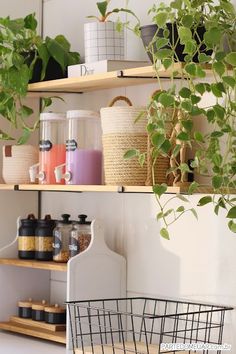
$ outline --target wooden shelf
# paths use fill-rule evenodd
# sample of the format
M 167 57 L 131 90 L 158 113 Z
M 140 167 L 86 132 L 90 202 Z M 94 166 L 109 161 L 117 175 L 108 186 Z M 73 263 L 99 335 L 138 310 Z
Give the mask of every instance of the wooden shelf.
M 147 66 L 145 67 L 124 70 L 120 71 L 116 71 L 99 74 L 85 76 L 77 78 L 68 78 L 56 80 L 34 83 L 29 85 L 28 90 L 30 92 L 44 93 L 47 92 L 63 92 L 74 93 L 87 92 L 96 90 L 109 89 L 121 87 L 139 85 L 156 82 L 155 73 L 152 66 Z M 160 76 L 164 78 L 170 78 L 172 72 L 177 70 L 180 74 L 178 75 L 181 76 L 182 67 L 182 63 L 176 63 L 171 70 L 166 70 L 163 68 L 159 70 Z
M 0 329 L 3 330 L 9 331 L 14 333 L 25 334 L 23 335 L 34 337 L 51 341 L 63 344 L 66 344 L 66 333 L 65 331 L 61 332 L 55 332 L 51 331 L 41 328 L 37 327 L 33 327 L 20 324 L 13 322 L 1 322 L 0 325 Z
M 118 192 L 120 187 L 118 186 L 95 185 L 49 185 L 29 184 L 21 184 L 17 186 L 17 190 L 22 191 L 43 191 L 74 192 Z
M 67 269 L 67 264 L 65 263 L 48 262 L 32 260 L 26 260 L 11 258 L 0 258 L 0 264 L 5 265 L 15 266 L 20 267 L 30 268 L 46 270 L 57 271 L 66 271 Z
M 13 190 L 11 191 L 15 190 L 16 186 L 12 184 L 0 184 L 0 191 L 3 190 L 3 191 L 6 190 Z

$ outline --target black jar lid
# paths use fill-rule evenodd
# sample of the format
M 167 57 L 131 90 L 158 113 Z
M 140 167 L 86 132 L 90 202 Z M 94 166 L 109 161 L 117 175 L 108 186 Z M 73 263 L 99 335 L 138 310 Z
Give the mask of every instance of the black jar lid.
M 34 215 L 35 214 L 28 214 L 27 218 L 25 219 L 21 219 L 21 223 L 25 225 L 32 225 L 36 224 L 37 220 Z
M 37 224 L 40 226 L 46 226 L 44 225 L 49 226 L 47 225 L 51 226 L 55 225 L 55 220 L 51 219 L 51 215 L 47 214 L 44 219 L 38 219 Z
M 69 220 L 69 219 L 71 215 L 69 214 L 63 214 L 61 215 L 62 219 L 63 220 L 58 220 L 58 223 L 61 224 L 66 224 L 68 225 L 72 223 L 72 220 Z
M 87 221 L 87 219 L 86 221 L 87 215 L 82 214 L 78 215 L 79 220 L 78 223 L 78 224 L 83 225 L 90 225 L 91 223 L 91 221 Z

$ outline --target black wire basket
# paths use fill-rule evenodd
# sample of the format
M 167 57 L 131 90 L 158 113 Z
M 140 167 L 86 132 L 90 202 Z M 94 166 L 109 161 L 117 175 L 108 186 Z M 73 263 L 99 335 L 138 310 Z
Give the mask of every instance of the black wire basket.
M 128 354 L 132 353 L 139 354 L 177 353 L 216 353 L 218 354 L 227 349 L 228 344 L 223 344 L 223 333 L 226 311 L 233 310 L 233 308 L 185 301 L 178 301 L 166 299 L 144 298 L 139 297 L 137 298 L 121 298 L 97 300 L 67 302 L 70 324 L 73 353 L 78 354 Z

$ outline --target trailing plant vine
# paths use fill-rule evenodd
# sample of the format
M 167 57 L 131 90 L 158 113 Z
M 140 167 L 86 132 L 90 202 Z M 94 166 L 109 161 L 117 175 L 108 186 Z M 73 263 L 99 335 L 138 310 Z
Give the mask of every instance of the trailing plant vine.
M 236 22 L 236 14 L 233 4 L 228 0 L 219 0 L 215 2 L 211 0 L 174 0 L 168 6 L 162 3 L 158 5 L 154 4 L 149 12 L 157 29 L 153 39 L 145 49 L 152 57 L 159 90 L 152 98 L 147 108 L 147 130 L 151 144 L 151 155 L 153 163 L 153 189 L 160 211 L 157 215 L 157 219 L 163 221 L 164 225 L 160 233 L 166 240 L 170 238 L 169 227 L 189 211 L 197 218 L 197 211 L 189 206 L 189 197 L 178 194 L 164 202 L 163 197 L 168 188 L 166 184 L 159 185 L 155 183 L 155 165 L 158 156 L 168 156 L 171 164 L 168 174 L 173 176 L 175 184 L 181 186 L 186 186 L 186 175 L 191 173 L 209 177 L 212 190 L 212 194 L 206 195 L 198 200 L 198 207 L 212 203 L 216 216 L 221 209 L 225 211 L 229 229 L 236 233 L 236 199 L 231 191 L 236 189 L 236 48 L 235 44 Z M 163 67 L 171 73 L 171 83 L 167 90 L 163 88 L 160 71 Z M 186 192 L 190 195 L 200 189 L 201 185 L 194 181 L 189 186 Z M 183 45 L 184 63 L 179 63 L 176 49 L 179 44 Z M 126 153 L 125 158 L 140 157 L 140 152 L 136 150 L 131 150 Z M 203 126 L 208 129 L 204 131 L 196 127 L 196 120 L 200 118 Z M 169 207 L 175 198 L 182 203 L 176 208 Z M 186 156 L 192 157 L 191 165 L 187 164 Z M 199 28 L 203 28 L 203 34 L 199 35 Z M 173 38 L 175 29 L 177 33 L 177 39 Z M 166 130 L 167 124 L 172 128 Z M 177 85 L 176 77 L 180 78 Z

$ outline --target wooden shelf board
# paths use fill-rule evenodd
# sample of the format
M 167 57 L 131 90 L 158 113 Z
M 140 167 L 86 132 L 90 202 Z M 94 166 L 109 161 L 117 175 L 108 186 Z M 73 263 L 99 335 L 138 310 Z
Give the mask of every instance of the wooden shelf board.
M 10 322 L 13 323 L 17 323 L 17 324 L 31 327 L 48 330 L 52 332 L 57 332 L 66 331 L 66 324 L 51 324 L 41 321 L 37 321 L 30 319 L 22 318 L 15 316 L 11 316 L 10 318 Z
M 61 332 L 54 332 L 44 329 L 28 326 L 23 325 L 12 322 L 1 322 L 0 325 L 0 329 L 3 330 L 9 331 L 15 333 L 23 334 L 29 336 L 47 340 L 63 344 L 66 344 L 66 333 L 65 331 Z
M 92 75 L 85 76 L 77 78 L 68 78 L 56 80 L 34 83 L 29 85 L 28 92 L 66 92 L 71 93 L 87 92 L 96 90 L 138 85 L 149 83 L 156 83 L 155 72 L 152 66 L 143 67 L 123 70 L 122 71 L 123 77 L 119 77 L 120 70 L 116 71 Z M 176 63 L 173 69 L 169 70 L 165 70 L 164 68 L 159 70 L 160 76 L 164 78 L 170 78 L 172 70 L 180 71 L 182 67 L 182 64 Z
M 123 192 L 126 193 L 152 193 L 152 186 L 124 186 L 123 188 Z M 169 186 L 166 193 L 172 194 L 176 194 L 181 192 L 181 188 L 179 187 L 175 187 Z
M 48 262 L 33 260 L 27 260 L 11 258 L 0 258 L 0 264 L 5 265 L 15 266 L 20 267 L 30 268 L 46 270 L 57 271 L 66 271 L 67 269 L 67 264 L 65 263 Z
M 70 192 L 118 192 L 119 186 L 96 185 L 53 185 L 25 184 L 21 184 L 19 185 L 18 186 L 18 190 L 21 191 L 25 190 L 26 191 L 56 191 L 61 192 L 59 191 Z
M 29 93 L 37 93 L 40 95 L 46 95 L 51 92 L 77 93 L 86 92 L 97 90 L 108 89 L 152 83 L 156 83 L 157 81 L 155 77 L 156 73 L 152 66 L 146 66 L 144 67 L 136 68 L 97 74 L 74 78 L 70 78 L 34 83 L 29 85 L 28 90 Z M 170 69 L 166 70 L 162 66 L 159 70 L 159 77 L 169 79 L 174 71 L 178 73 L 175 77 L 178 78 L 182 77 L 182 73 L 183 63 L 175 63 Z M 209 65 L 204 65 L 207 76 L 212 75 L 211 66 Z
M 0 190 L 15 190 L 15 188 L 16 188 L 14 184 L 0 184 Z

